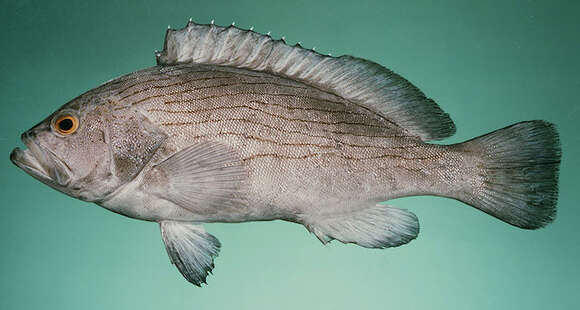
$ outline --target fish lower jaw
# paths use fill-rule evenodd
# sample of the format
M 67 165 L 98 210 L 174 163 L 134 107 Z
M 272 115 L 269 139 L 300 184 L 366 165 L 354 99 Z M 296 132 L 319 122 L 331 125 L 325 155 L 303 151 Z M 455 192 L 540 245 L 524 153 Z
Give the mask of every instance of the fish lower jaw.
M 23 150 L 19 148 L 15 148 L 10 155 L 10 160 L 17 166 L 22 169 L 27 173 L 36 178 L 42 181 L 52 181 L 52 179 L 44 168 L 34 156 L 32 156 L 30 150 L 27 149 Z

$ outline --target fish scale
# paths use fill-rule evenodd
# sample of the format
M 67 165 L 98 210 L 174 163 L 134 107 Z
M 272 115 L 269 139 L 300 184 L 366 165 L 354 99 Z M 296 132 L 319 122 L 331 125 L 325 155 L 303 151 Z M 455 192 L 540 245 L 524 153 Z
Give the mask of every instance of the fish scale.
M 154 124 L 162 125 L 163 131 L 170 137 L 163 147 L 170 150 L 162 153 L 178 152 L 191 145 L 208 140 L 218 141 L 231 148 L 247 166 L 248 178 L 244 181 L 247 192 L 240 191 L 236 201 L 249 207 L 227 208 L 227 214 L 213 213 L 209 219 L 194 213 L 190 219 L 200 221 L 223 221 L 235 215 L 241 219 L 275 218 L 284 213 L 284 217 L 296 221 L 296 215 L 314 211 L 306 209 L 318 204 L 318 212 L 328 213 L 346 208 L 367 208 L 361 201 L 380 201 L 399 196 L 426 192 L 416 180 L 425 180 L 425 172 L 432 165 L 430 160 L 440 147 L 420 144 L 420 140 L 367 109 L 362 108 L 339 97 L 304 84 L 263 73 L 205 65 L 180 68 L 170 72 L 171 79 L 157 83 L 166 73 L 162 67 L 148 69 L 123 78 L 131 88 L 113 81 L 124 104 L 140 108 Z M 234 82 L 224 83 L 218 79 L 211 79 L 213 72 L 224 78 L 229 71 L 230 80 L 246 80 L 249 75 L 253 84 Z M 147 170 L 166 158 L 161 156 L 152 160 L 143 170 Z M 407 175 L 408 184 L 397 181 L 390 175 Z M 422 159 L 415 168 L 407 162 Z M 152 81 L 138 84 L 138 80 Z M 109 91 L 116 92 L 104 84 Z M 200 79 L 195 75 L 202 72 Z M 294 135 L 287 135 L 293 129 Z M 280 87 L 289 84 L 290 88 Z M 135 94 L 127 97 L 127 93 Z

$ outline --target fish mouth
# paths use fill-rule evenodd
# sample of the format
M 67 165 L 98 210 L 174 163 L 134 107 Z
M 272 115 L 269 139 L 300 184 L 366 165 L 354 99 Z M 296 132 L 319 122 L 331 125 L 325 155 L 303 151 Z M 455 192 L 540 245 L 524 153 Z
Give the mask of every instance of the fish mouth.
M 64 187 L 69 185 L 72 176 L 70 168 L 51 151 L 38 143 L 27 133 L 22 135 L 22 140 L 28 149 L 15 148 L 10 155 L 10 160 L 17 166 L 35 178 L 44 183 L 51 186 L 59 186 Z

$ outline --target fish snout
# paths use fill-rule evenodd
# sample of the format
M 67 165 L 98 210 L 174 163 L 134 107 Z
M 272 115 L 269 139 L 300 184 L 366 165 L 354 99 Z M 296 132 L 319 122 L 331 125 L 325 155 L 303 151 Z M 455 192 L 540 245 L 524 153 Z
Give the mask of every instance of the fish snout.
M 25 132 L 21 134 L 21 140 L 25 146 L 29 149 L 31 148 L 30 145 L 33 144 L 37 136 L 37 134 L 31 129 L 32 130 L 25 131 Z
M 37 134 L 32 130 L 28 130 L 21 135 L 21 139 L 26 149 L 15 148 L 10 154 L 10 158 L 13 163 L 34 177 L 50 185 L 57 185 L 63 187 L 69 186 L 72 174 L 70 169 L 57 155 L 37 141 Z
M 21 134 L 21 140 L 24 144 L 26 147 L 24 150 L 19 147 L 14 148 L 11 152 L 10 154 L 10 158 L 11 162 L 17 166 L 22 168 L 23 163 L 27 163 L 27 158 L 29 157 L 30 153 L 29 149 L 29 145 L 31 142 L 32 137 L 34 134 L 30 132 L 30 130 Z

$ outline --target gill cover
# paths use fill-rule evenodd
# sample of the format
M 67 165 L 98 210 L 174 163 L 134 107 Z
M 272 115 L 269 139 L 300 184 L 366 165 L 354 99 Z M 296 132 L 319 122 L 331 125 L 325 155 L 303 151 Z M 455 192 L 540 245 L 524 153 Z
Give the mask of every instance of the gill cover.
M 123 183 L 132 180 L 143 168 L 149 161 L 159 147 L 167 137 L 162 131 L 137 109 L 130 107 L 118 111 L 114 111 L 113 107 L 109 107 L 109 113 L 103 113 L 104 117 L 103 121 L 108 129 L 105 137 L 110 149 L 112 160 L 112 165 L 111 169 L 114 175 Z

